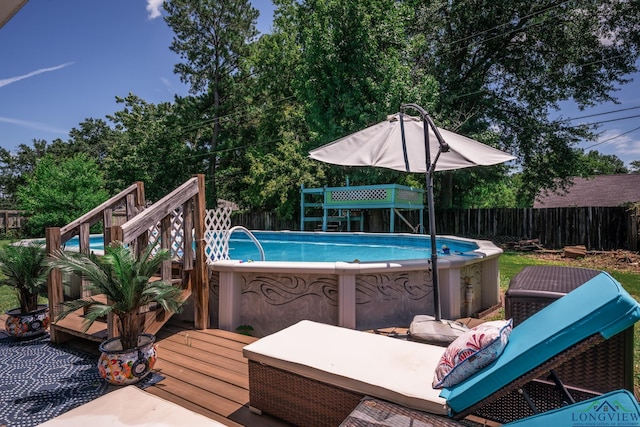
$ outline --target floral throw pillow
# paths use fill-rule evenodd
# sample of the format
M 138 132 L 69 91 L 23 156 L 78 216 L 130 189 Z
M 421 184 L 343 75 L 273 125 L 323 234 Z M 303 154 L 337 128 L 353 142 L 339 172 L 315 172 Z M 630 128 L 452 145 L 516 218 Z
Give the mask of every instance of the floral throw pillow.
M 499 357 L 507 344 L 512 328 L 512 320 L 505 320 L 485 322 L 471 329 L 457 338 L 450 344 L 438 363 L 432 385 L 436 389 L 453 386 L 474 375 Z

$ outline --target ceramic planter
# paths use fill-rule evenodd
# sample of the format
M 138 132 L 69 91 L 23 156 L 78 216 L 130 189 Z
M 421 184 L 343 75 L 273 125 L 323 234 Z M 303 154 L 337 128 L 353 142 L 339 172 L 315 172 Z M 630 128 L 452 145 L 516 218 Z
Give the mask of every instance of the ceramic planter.
M 15 308 L 7 311 L 6 314 L 8 315 L 5 326 L 7 333 L 11 336 L 18 338 L 27 338 L 36 336 L 45 333 L 50 323 L 49 309 L 48 305 L 38 305 L 36 310 L 26 313 L 22 313 L 20 308 Z
M 101 353 L 98 363 L 99 376 L 108 382 L 115 385 L 127 385 L 136 383 L 149 374 L 155 365 L 156 359 L 155 336 L 148 334 L 140 334 L 138 338 L 138 347 L 131 349 L 123 349 L 122 344 L 119 337 L 112 338 L 103 342 L 99 347 Z

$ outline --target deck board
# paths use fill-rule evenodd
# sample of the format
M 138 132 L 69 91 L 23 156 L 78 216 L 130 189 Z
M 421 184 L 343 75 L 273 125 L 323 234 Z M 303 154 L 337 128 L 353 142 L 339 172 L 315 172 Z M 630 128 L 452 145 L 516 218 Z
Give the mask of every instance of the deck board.
M 231 427 L 286 427 L 290 425 L 268 415 L 257 415 L 249 411 L 248 368 L 247 360 L 242 356 L 242 347 L 256 340 L 256 338 L 217 329 L 195 330 L 191 324 L 171 320 L 157 334 L 158 360 L 154 370 L 165 378 L 158 383 L 144 390 L 150 393 Z M 98 343 L 83 339 L 74 338 L 63 345 L 98 355 Z M 6 315 L 0 315 L 0 326 L 5 324 Z

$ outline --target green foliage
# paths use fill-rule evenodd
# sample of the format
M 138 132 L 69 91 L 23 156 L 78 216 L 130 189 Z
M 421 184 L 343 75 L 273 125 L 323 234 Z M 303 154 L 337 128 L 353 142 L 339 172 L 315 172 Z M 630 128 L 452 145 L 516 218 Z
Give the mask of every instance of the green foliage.
M 28 245 L 4 245 L 0 251 L 0 286 L 7 286 L 12 288 L 16 291 L 21 311 L 23 313 L 31 312 L 37 309 L 38 297 L 41 294 L 46 293 L 46 283 L 48 271 L 48 266 L 46 262 L 46 253 L 44 247 L 40 244 L 30 244 Z
M 216 206 L 218 197 L 216 172 L 220 163 L 224 163 L 224 153 L 219 153 L 219 148 L 233 148 L 237 116 L 230 120 L 224 120 L 230 115 L 238 113 L 236 104 L 243 98 L 245 86 L 241 83 L 248 79 L 246 62 L 251 53 L 250 43 L 257 36 L 256 23 L 258 12 L 247 0 L 173 0 L 163 4 L 169 15 L 164 18 L 175 35 L 169 48 L 180 56 L 183 61 L 175 65 L 174 70 L 180 77 L 181 81 L 190 86 L 190 93 L 198 97 L 192 104 L 196 109 L 195 117 L 209 130 L 197 143 L 207 149 L 208 187 L 207 201 L 209 206 Z
M 144 181 L 149 201 L 158 199 L 194 173 L 207 173 L 207 206 L 214 207 L 219 196 L 239 203 L 243 208 L 275 210 L 288 219 L 299 210 L 299 186 L 343 185 L 348 174 L 353 185 L 393 183 L 424 187 L 424 178 L 381 169 L 336 167 L 307 161 L 308 150 L 378 122 L 406 102 L 422 105 L 440 126 L 518 155 L 518 173 L 510 177 L 508 168 L 473 168 L 435 177 L 438 206 L 530 206 L 541 188 L 552 191 L 567 185 L 571 176 L 587 176 L 598 173 L 625 173 L 617 159 L 575 150 L 576 144 L 596 138 L 597 126 L 579 125 L 554 114 L 565 101 L 574 101 L 581 108 L 615 100 L 615 91 L 627 82 L 629 74 L 636 71 L 640 48 L 640 3 L 614 0 L 558 2 L 530 1 L 427 2 L 415 0 L 373 0 L 365 2 L 332 0 L 276 0 L 273 31 L 259 38 L 255 25 L 258 13 L 248 0 L 174 0 L 165 2 L 166 22 L 175 34 L 169 48 L 180 57 L 173 71 L 190 87 L 190 96 L 154 106 L 132 95 L 117 99 L 125 108 L 109 116 L 116 129 L 101 119 L 87 119 L 71 131 L 69 141 L 33 141 L 33 147 L 21 146 L 14 154 L 0 148 L 0 188 L 6 207 L 16 206 L 18 188 L 24 186 L 41 158 L 50 153 L 59 162 L 84 152 L 103 171 L 109 190 L 115 192 L 138 180 Z M 64 223 L 57 213 L 43 212 L 39 223 Z M 43 226 L 35 222 L 33 233 L 41 234 Z M 640 168 L 636 160 L 629 168 L 636 173 Z
M 585 177 L 589 177 L 595 175 L 624 174 L 630 173 L 623 161 L 614 155 L 608 155 L 602 154 L 594 150 L 582 155 L 582 164 L 580 176 Z
M 414 102 L 428 108 L 432 106 L 437 94 L 437 82 L 407 59 L 410 48 L 406 24 L 412 12 L 403 2 L 384 0 L 361 2 L 348 2 L 337 0 L 319 0 L 298 3 L 289 17 L 297 34 L 296 39 L 302 54 L 294 82 L 297 97 L 305 103 L 309 112 L 308 118 L 311 128 L 320 135 L 315 144 L 325 143 L 384 119 L 386 115 L 397 112 L 401 103 Z
M 59 160 L 50 155 L 46 155 L 38 161 L 33 173 L 26 178 L 25 184 L 18 189 L 18 206 L 29 218 L 25 227 L 28 236 L 43 237 L 46 227 L 60 227 L 65 225 L 102 203 L 108 198 L 108 194 L 104 189 L 103 177 L 94 159 L 88 158 L 86 154 L 79 154 L 71 158 Z
M 119 135 L 111 144 L 103 163 L 106 177 L 107 186 L 115 194 L 137 181 L 143 181 L 145 185 L 145 198 L 155 202 L 184 182 L 192 174 L 189 163 L 190 150 L 181 135 L 180 117 L 174 113 L 174 107 L 169 103 L 151 104 L 130 93 L 126 98 L 116 98 L 117 102 L 124 105 L 123 109 L 108 117 L 114 122 Z
M 262 147 L 248 154 L 250 166 L 243 182 L 250 186 L 244 193 L 252 206 L 261 199 L 267 202 L 263 206 L 289 218 L 299 212 L 299 184 L 309 187 L 344 185 L 347 174 L 354 185 L 415 181 L 415 177 L 393 171 L 369 168 L 348 168 L 331 166 L 307 161 L 308 150 L 374 123 L 397 111 L 402 102 L 419 102 L 426 106 L 433 105 L 437 89 L 435 81 L 408 62 L 407 51 L 410 47 L 405 25 L 412 11 L 402 3 L 389 1 L 349 2 L 326 0 L 307 2 L 282 0 L 277 3 L 273 34 L 262 37 L 258 43 L 253 67 L 259 88 L 266 102 L 275 99 L 287 100 L 263 116 L 267 120 L 259 120 L 259 140 L 273 141 L 272 145 Z
M 301 145 L 294 135 L 288 134 L 283 136 L 283 141 L 277 143 L 274 150 L 261 156 L 247 153 L 250 167 L 247 175 L 242 178 L 242 182 L 247 186 L 241 193 L 246 199 L 247 203 L 254 206 L 261 206 L 266 210 L 273 211 L 283 219 L 291 219 L 299 213 L 300 185 L 303 184 L 308 187 L 322 186 L 322 173 L 317 170 L 318 163 L 310 160 L 302 155 Z
M 518 155 L 523 177 L 519 204 L 531 203 L 539 188 L 554 188 L 558 181 L 574 175 L 579 169 L 579 162 L 572 149 L 579 141 L 595 139 L 594 127 L 575 125 L 561 117 L 552 121 L 549 113 L 557 109 L 561 101 L 574 100 L 581 108 L 613 100 L 614 87 L 627 81 L 629 73 L 636 71 L 640 40 L 637 35 L 640 3 L 609 0 L 594 2 L 585 0 L 551 3 L 540 1 L 497 2 L 485 0 L 471 3 L 467 2 L 432 3 L 416 1 L 412 35 L 417 45 L 416 63 L 427 74 L 434 76 L 440 86 L 440 95 L 434 116 L 442 126 L 468 135 L 492 129 L 500 134 L 499 147 Z
M 0 190 L 7 208 L 14 209 L 17 201 L 17 192 L 19 187 L 25 184 L 27 178 L 35 168 L 38 160 L 46 154 L 47 146 L 47 142 L 43 140 L 37 140 L 33 139 L 33 148 L 22 143 L 18 148 L 14 154 L 4 148 L 0 148 Z
M 118 137 L 119 132 L 108 125 L 106 121 L 99 119 L 87 118 L 76 127 L 72 128 L 69 133 L 69 139 L 66 143 L 61 140 L 54 140 L 52 144 L 47 148 L 47 153 L 52 155 L 58 159 L 65 158 L 71 158 L 80 153 L 84 153 L 90 158 L 95 160 L 97 164 L 101 166 L 111 146 Z
M 465 208 L 491 208 L 516 207 L 516 196 L 517 190 L 513 180 L 506 176 L 485 180 L 481 173 L 476 174 L 470 171 L 466 171 L 465 178 L 471 178 L 474 183 L 469 183 L 465 186 L 466 190 L 454 191 L 454 193 L 460 197 L 460 207 Z
M 130 248 L 117 244 L 106 248 L 104 257 L 59 251 L 52 255 L 50 265 L 63 271 L 80 275 L 90 282 L 89 290 L 93 291 L 93 295 L 102 294 L 107 297 L 107 304 L 103 303 L 91 297 L 62 303 L 56 319 L 61 320 L 78 309 L 90 308 L 85 318 L 85 332 L 97 319 L 112 313 L 118 318 L 119 335 L 125 349 L 134 348 L 137 344 L 137 338 L 140 332 L 140 323 L 137 315 L 140 308 L 152 303 L 159 303 L 166 311 L 179 312 L 184 302 L 181 289 L 167 282 L 151 279 L 158 271 L 163 261 L 171 259 L 167 249 L 160 249 L 153 255 L 154 246 L 150 245 L 138 258 Z

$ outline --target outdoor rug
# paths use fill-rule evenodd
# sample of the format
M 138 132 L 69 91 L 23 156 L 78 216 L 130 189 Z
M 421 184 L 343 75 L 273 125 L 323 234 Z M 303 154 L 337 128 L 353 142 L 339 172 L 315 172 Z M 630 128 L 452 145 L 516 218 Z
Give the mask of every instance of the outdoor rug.
M 35 426 L 118 388 L 107 383 L 99 377 L 96 366 L 97 356 L 85 353 L 60 345 L 52 344 L 49 339 L 49 334 L 27 340 L 17 340 L 13 338 L 0 338 L 0 424 L 9 427 L 30 427 Z M 161 375 L 153 372 L 136 385 L 143 389 L 164 379 Z

